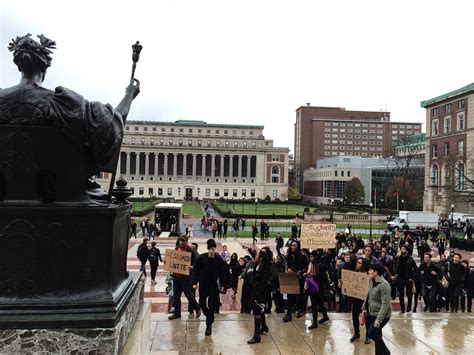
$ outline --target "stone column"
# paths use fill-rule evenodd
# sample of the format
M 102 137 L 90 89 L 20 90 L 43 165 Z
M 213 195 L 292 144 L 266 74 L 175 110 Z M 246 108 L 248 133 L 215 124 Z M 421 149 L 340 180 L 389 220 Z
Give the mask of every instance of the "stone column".
M 220 156 L 220 176 L 222 183 L 224 180 L 224 156 L 222 153 Z
M 211 155 L 211 178 L 215 179 L 215 155 L 213 155 L 215 154 Z
M 206 175 L 206 158 L 207 154 L 202 154 L 202 176 L 205 177 Z
M 238 157 L 238 176 L 236 177 L 241 178 L 242 176 L 242 157 L 240 154 Z
M 196 178 L 196 154 L 191 155 L 193 156 L 193 160 L 192 175 L 193 180 L 197 179 Z
M 144 153 L 145 157 L 145 174 L 143 175 L 148 176 L 149 176 L 149 152 L 146 152 Z
M 130 152 L 126 152 L 126 174 L 127 176 L 131 174 L 130 169 Z
M 247 178 L 250 178 L 251 174 L 250 171 L 251 173 L 251 156 L 247 156 Z
M 154 163 L 155 167 L 154 174 L 156 176 L 158 176 L 158 170 L 159 172 L 158 168 L 159 154 L 159 153 L 154 152 L 156 153 L 154 153 L 155 159 L 155 165 Z
M 173 154 L 173 175 L 174 179 L 177 179 L 177 154 Z
M 183 175 L 186 179 L 187 175 L 187 154 L 183 154 Z
M 168 153 L 164 153 L 164 169 L 163 173 L 164 177 L 168 178 Z
M 228 156 L 230 157 L 229 162 L 229 178 L 233 179 L 233 155 Z

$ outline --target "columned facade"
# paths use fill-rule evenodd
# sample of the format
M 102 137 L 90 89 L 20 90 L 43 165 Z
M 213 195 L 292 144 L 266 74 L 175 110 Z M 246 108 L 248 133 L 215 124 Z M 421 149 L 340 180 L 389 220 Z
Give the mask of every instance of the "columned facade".
M 153 196 L 178 200 L 191 199 L 215 199 L 222 198 L 253 199 L 257 198 L 286 199 L 288 186 L 288 148 L 273 147 L 273 141 L 265 139 L 263 135 L 263 126 L 223 125 L 213 125 L 200 121 L 154 122 L 128 121 L 126 129 L 116 176 L 124 176 L 130 186 L 134 191 L 134 196 Z M 108 186 L 104 181 L 100 181 L 103 187 Z

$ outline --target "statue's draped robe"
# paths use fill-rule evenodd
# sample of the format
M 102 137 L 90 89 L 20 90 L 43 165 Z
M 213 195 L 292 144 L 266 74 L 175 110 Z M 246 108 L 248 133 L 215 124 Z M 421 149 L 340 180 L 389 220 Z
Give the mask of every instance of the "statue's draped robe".
M 119 154 L 124 130 L 122 116 L 111 105 L 88 101 L 73 91 L 63 87 L 58 87 L 53 91 L 41 87 L 29 86 L 17 86 L 0 91 L 0 124 L 53 126 L 58 128 L 70 143 L 80 151 L 84 152 L 97 164 L 97 171 L 114 172 Z

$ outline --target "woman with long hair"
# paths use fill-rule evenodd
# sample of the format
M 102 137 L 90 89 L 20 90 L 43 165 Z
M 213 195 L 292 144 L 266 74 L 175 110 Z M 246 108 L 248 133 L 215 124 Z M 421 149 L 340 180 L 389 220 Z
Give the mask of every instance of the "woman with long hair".
M 354 331 L 354 335 L 350 339 L 351 343 L 359 339 L 360 337 L 360 333 L 359 316 L 361 312 L 364 301 L 357 298 L 351 297 L 352 309 L 352 320 Z M 357 272 L 365 273 L 367 274 L 370 263 L 368 260 L 360 256 L 357 260 L 355 270 Z M 370 343 L 370 339 L 367 336 L 367 331 L 366 333 L 366 344 Z
M 323 316 L 319 323 L 322 324 L 329 319 L 324 304 L 324 297 L 323 292 L 328 289 L 328 281 L 324 266 L 322 264 L 318 264 L 317 259 L 317 251 L 313 250 L 310 254 L 309 259 L 308 269 L 306 273 L 304 273 L 305 279 L 305 292 L 307 296 L 304 297 L 305 303 L 308 295 L 311 301 L 311 307 L 313 319 L 311 324 L 307 329 L 313 329 L 318 327 L 318 310 L 322 310 Z
M 259 343 L 261 340 L 261 333 L 268 333 L 269 330 L 266 324 L 265 311 L 265 304 L 267 299 L 268 289 L 270 287 L 269 283 L 272 276 L 271 267 L 271 257 L 265 249 L 262 249 L 257 255 L 255 259 L 255 268 L 251 278 L 252 292 L 251 291 L 250 303 L 254 317 L 254 336 L 246 343 L 251 344 Z

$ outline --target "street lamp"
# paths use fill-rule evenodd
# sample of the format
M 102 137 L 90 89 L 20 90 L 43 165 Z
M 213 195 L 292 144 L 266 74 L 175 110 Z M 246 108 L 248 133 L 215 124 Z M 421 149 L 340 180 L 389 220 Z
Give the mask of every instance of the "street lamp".
M 369 205 L 370 207 L 370 211 L 369 209 L 370 215 L 370 232 L 369 235 L 371 240 L 372 238 L 372 211 L 373 205 L 372 201 Z
M 401 201 L 401 202 L 403 206 L 404 210 L 406 210 L 405 202 L 403 198 Z
M 288 219 L 288 197 L 286 200 L 286 210 L 285 217 L 287 220 L 286 228 L 285 231 L 287 232 L 289 220 Z
M 454 204 L 451 204 L 451 225 L 453 225 L 454 221 Z
M 332 225 L 334 223 L 333 210 L 333 206 L 334 200 L 335 199 L 331 198 L 331 212 L 330 217 Z
M 259 199 L 255 198 L 255 219 L 254 224 L 256 227 L 257 223 L 256 225 L 257 213 L 257 206 L 258 200 Z

